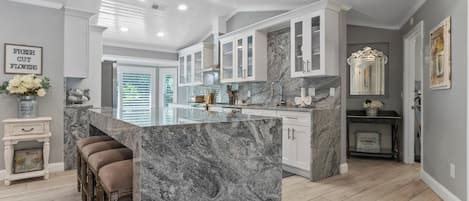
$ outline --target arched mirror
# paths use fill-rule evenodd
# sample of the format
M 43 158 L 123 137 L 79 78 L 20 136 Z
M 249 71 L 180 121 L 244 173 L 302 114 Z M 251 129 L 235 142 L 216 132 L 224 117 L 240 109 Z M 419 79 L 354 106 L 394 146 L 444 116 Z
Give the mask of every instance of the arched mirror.
M 350 79 L 349 77 L 350 95 L 353 96 L 385 96 L 385 71 L 386 71 L 385 67 L 388 61 L 388 57 L 382 52 L 378 50 L 374 49 L 370 47 L 366 47 L 361 50 L 359 50 L 351 54 L 347 61 L 350 67 Z

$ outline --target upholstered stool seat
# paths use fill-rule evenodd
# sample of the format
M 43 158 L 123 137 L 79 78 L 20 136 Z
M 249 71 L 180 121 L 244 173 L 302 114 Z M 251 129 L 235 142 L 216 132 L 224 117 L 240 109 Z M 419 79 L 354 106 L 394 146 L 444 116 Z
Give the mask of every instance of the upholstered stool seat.
M 87 200 L 94 200 L 94 196 L 96 191 L 95 187 L 99 180 L 97 176 L 101 168 L 106 165 L 116 162 L 132 159 L 133 155 L 132 149 L 124 148 L 116 148 L 98 152 L 90 155 L 88 159 L 87 181 L 89 181 L 86 186 L 87 190 L 86 189 Z
M 109 141 L 106 141 L 94 143 L 84 146 L 81 151 L 82 156 L 87 162 L 88 160 L 88 159 L 92 154 L 103 151 L 113 149 L 125 147 L 123 145 L 116 141 L 112 140 Z
M 90 137 L 84 138 L 77 141 L 77 146 L 79 149 L 82 148 L 87 145 L 94 143 L 103 141 L 107 141 L 112 140 L 112 138 L 108 136 L 92 136 Z
M 99 152 L 96 153 L 91 155 L 88 159 L 89 168 L 90 168 L 96 175 L 102 167 L 109 164 L 120 161 L 132 159 L 133 157 L 133 151 L 127 148 L 118 148 L 116 149 L 112 149 Z
M 85 146 L 93 143 L 112 140 L 112 138 L 108 136 L 90 136 L 92 137 L 88 137 L 78 140 L 76 144 L 77 144 L 77 148 L 76 152 L 77 156 L 76 160 L 77 164 L 77 188 L 78 192 L 82 191 L 83 184 L 85 176 L 84 177 L 86 170 L 86 164 L 83 160 L 81 152 L 83 147 Z
M 107 200 L 112 201 L 116 201 L 124 197 L 132 196 L 133 172 L 133 160 L 126 160 L 109 164 L 101 168 L 99 172 L 98 197 L 98 201 L 104 200 L 104 193 L 106 194 Z

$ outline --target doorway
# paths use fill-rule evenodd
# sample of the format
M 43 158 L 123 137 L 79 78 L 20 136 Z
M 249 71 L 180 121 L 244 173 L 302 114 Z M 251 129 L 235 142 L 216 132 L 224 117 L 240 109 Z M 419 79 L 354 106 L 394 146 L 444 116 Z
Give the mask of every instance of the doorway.
M 173 103 L 177 103 L 177 93 L 178 95 L 177 86 L 177 69 L 175 68 L 162 68 L 160 69 L 159 70 L 159 107 L 161 108 L 168 107 L 169 104 Z
M 423 30 L 424 26 L 423 21 L 418 24 L 408 33 L 404 37 L 404 48 L 403 95 L 403 109 L 404 117 L 403 122 L 404 139 L 403 141 L 404 153 L 403 162 L 410 164 L 421 161 L 423 151 L 422 147 L 423 137 L 423 98 L 423 37 Z

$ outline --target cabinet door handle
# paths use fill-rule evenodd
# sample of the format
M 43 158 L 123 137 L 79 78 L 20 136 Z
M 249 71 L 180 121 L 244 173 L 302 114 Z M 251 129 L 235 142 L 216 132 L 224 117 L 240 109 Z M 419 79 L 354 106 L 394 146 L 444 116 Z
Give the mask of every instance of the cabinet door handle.
M 288 128 L 288 139 L 290 139 L 290 128 Z
M 295 140 L 295 135 L 294 134 L 295 130 L 296 129 L 292 128 L 292 140 Z
M 24 128 L 20 129 L 24 132 L 31 132 L 35 129 L 34 128 L 26 129 Z

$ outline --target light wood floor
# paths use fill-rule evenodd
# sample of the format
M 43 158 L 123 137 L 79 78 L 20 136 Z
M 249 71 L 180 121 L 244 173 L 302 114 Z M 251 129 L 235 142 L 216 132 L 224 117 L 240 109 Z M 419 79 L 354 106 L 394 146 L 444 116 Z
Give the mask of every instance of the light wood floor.
M 372 160 L 354 159 L 349 162 L 350 170 L 348 174 L 337 176 L 314 183 L 300 177 L 294 176 L 283 179 L 282 194 L 282 201 L 288 201 L 379 201 L 440 201 L 441 199 L 426 185 L 419 178 L 419 165 L 405 165 L 390 161 L 380 161 Z M 76 176 L 75 171 L 68 171 L 66 172 L 52 174 L 50 180 L 46 181 L 37 179 L 24 182 L 17 182 L 10 186 L 4 186 L 2 181 L 0 185 L 0 201 L 80 201 L 80 194 L 76 192 Z

